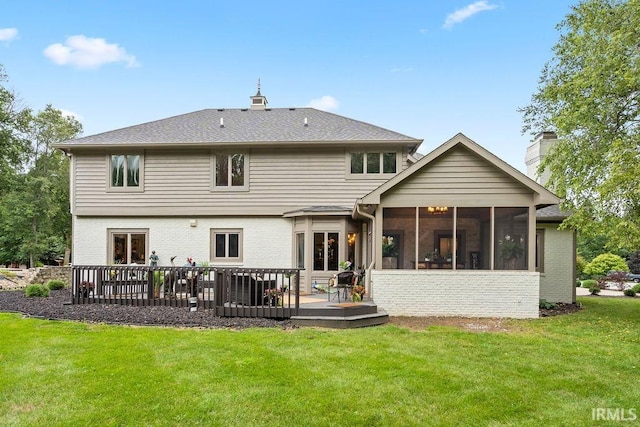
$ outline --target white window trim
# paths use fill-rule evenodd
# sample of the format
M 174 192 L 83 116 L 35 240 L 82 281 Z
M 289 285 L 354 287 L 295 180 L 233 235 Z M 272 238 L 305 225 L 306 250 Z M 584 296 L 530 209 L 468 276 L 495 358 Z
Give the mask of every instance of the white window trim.
M 219 151 L 211 153 L 211 157 L 211 191 L 220 192 L 244 192 L 249 191 L 249 173 L 250 157 L 248 152 L 238 151 Z M 232 154 L 242 154 L 244 157 L 244 186 L 216 186 L 216 163 L 218 155 L 226 156 L 229 159 Z M 230 175 L 228 180 L 231 180 Z
M 106 186 L 107 192 L 132 192 L 137 193 L 144 192 L 144 152 L 118 151 L 110 152 L 106 155 L 106 161 L 107 179 Z M 112 186 L 112 178 L 111 174 L 112 170 L 111 163 L 111 157 L 114 155 L 137 155 L 140 157 L 139 168 L 139 186 L 135 187 L 128 187 L 125 179 L 122 187 L 118 187 Z M 126 167 L 126 160 L 125 163 L 125 175 L 127 174 Z
M 402 153 L 392 150 L 386 149 L 374 150 L 370 149 L 368 150 L 352 150 L 347 152 L 345 161 L 346 163 L 346 175 L 347 179 L 388 179 L 398 174 L 401 169 L 401 163 Z M 364 172 L 360 174 L 351 173 L 351 154 L 360 153 L 364 154 Z M 379 154 L 380 170 L 382 172 L 374 173 L 369 173 L 366 171 L 367 167 L 367 155 L 370 153 L 375 153 Z M 396 173 L 384 173 L 383 170 L 384 162 L 383 158 L 385 153 L 394 153 L 396 156 Z
M 212 262 L 225 263 L 243 263 L 243 229 L 236 228 L 232 229 L 228 229 L 210 228 L 210 258 Z M 230 234 L 238 234 L 238 257 L 216 257 L 215 251 L 216 247 L 215 242 L 215 236 L 218 234 L 224 234 L 228 236 Z M 226 243 L 226 251 L 228 254 L 228 244 L 229 240 L 227 236 Z

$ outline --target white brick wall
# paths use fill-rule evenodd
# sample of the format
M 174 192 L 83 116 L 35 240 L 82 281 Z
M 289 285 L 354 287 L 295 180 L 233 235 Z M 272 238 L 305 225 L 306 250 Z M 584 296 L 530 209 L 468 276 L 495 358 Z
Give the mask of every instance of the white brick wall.
M 536 228 L 544 228 L 544 245 L 545 249 L 544 258 L 544 272 L 541 273 L 540 284 L 540 298 L 545 299 L 551 302 L 559 302 L 570 303 L 574 301 L 574 297 L 575 281 L 573 273 L 574 269 L 574 259 L 573 232 L 568 230 L 558 230 L 556 224 L 538 224 Z
M 539 314 L 539 274 L 530 272 L 468 270 L 464 271 L 406 270 L 377 270 L 372 272 L 372 296 L 376 304 L 393 316 L 443 316 L 537 318 Z
M 192 257 L 195 262 L 210 260 L 210 228 L 243 228 L 243 263 L 229 264 L 255 268 L 281 268 L 292 267 L 292 226 L 290 220 L 282 218 L 197 218 L 197 227 L 190 227 L 190 218 L 76 218 L 73 223 L 74 243 L 73 263 L 79 265 L 101 265 L 107 263 L 108 234 L 106 229 L 119 228 L 149 229 L 149 245 L 146 256 L 153 250 L 160 256 L 159 265 L 170 265 L 170 257 L 176 255 L 176 265 L 183 265 L 188 257 Z

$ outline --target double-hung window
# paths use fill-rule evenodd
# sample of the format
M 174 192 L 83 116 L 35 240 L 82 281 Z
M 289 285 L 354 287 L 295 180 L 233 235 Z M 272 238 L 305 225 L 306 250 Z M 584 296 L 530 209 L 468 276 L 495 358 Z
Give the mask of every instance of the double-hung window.
M 211 246 L 212 260 L 220 262 L 242 262 L 242 229 L 211 229 Z
M 109 157 L 109 189 L 120 191 L 143 191 L 143 156 L 140 154 L 111 154 Z
M 349 172 L 352 177 L 377 176 L 381 174 L 395 174 L 397 171 L 397 154 L 394 152 L 350 152 Z
M 213 158 L 214 166 L 213 186 L 214 190 L 227 190 L 235 191 L 248 189 L 248 176 L 247 171 L 248 159 L 246 154 L 240 153 L 216 153 Z

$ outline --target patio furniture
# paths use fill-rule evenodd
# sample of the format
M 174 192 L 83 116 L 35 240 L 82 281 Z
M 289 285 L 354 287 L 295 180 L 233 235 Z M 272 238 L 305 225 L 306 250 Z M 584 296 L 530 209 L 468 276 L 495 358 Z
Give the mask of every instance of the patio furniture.
M 347 301 L 349 292 L 353 287 L 354 277 L 357 275 L 352 271 L 345 271 L 337 274 L 330 281 L 330 285 L 328 289 L 328 298 L 329 300 L 333 299 L 337 296 L 339 304 L 340 302 L 340 292 L 342 291 L 344 300 Z M 336 290 L 332 293 L 332 288 Z

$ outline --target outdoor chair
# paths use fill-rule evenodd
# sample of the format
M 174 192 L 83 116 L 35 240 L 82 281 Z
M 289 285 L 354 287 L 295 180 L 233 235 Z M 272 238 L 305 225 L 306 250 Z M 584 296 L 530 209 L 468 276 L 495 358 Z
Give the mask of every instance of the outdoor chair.
M 337 296 L 339 304 L 340 302 L 340 293 L 342 292 L 344 301 L 347 301 L 349 292 L 353 285 L 355 274 L 353 271 L 346 271 L 336 274 L 333 279 L 331 279 L 329 288 L 328 292 L 328 296 L 329 300 L 333 299 Z M 332 287 L 336 291 L 332 293 Z

